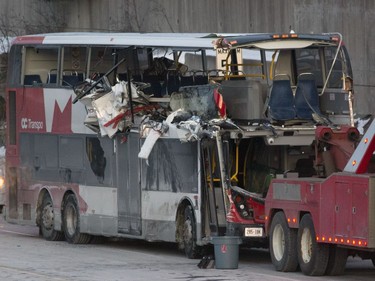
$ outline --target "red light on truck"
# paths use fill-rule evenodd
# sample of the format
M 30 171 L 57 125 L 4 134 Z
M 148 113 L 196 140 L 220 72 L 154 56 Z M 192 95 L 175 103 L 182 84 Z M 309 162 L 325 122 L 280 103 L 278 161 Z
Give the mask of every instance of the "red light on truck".
M 357 162 L 355 161 L 357 160 L 353 160 L 352 162 L 352 166 L 355 166 Z
M 362 241 L 359 241 L 358 244 L 359 245 L 361 246 L 362 245 Z
M 291 219 L 289 218 L 287 220 L 289 224 L 291 221 Z
M 335 242 L 337 243 L 338 242 L 338 238 L 335 238 L 334 241 Z
M 356 243 L 355 239 L 354 241 L 353 239 L 352 244 L 355 245 Z
M 344 239 L 341 239 L 340 242 L 343 243 L 344 243 Z
M 319 241 L 320 240 L 319 236 L 316 236 L 316 241 Z
M 293 218 L 292 222 L 293 220 L 293 223 L 295 223 L 297 222 L 296 218 Z
M 350 245 L 350 240 L 349 239 L 346 241 L 348 245 L 349 243 Z
M 369 143 L 368 142 L 368 138 L 365 138 L 364 141 L 365 144 Z
M 322 240 L 323 241 L 327 240 L 326 239 L 323 235 Z
M 332 238 L 330 236 L 328 239 L 329 242 L 332 242 Z

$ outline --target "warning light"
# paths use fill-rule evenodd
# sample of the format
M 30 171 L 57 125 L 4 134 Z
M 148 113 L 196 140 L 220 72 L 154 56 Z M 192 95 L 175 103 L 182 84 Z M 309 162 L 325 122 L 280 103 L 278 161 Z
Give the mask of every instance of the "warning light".
M 289 217 L 287 220 L 289 224 L 291 220 L 291 219 Z
M 328 239 L 329 242 L 332 242 L 332 238 L 330 236 Z
M 274 34 L 273 37 L 273 39 L 279 39 L 280 37 L 280 35 L 278 34 Z
M 292 222 L 293 220 L 293 223 L 296 223 L 297 219 L 296 221 L 296 218 L 293 218 Z
M 369 143 L 368 142 L 368 138 L 365 138 L 364 141 L 365 144 Z
M 325 241 L 326 240 L 324 236 L 322 237 L 322 241 Z
M 359 241 L 358 244 L 359 245 L 361 246 L 362 245 L 362 241 Z
M 352 162 L 352 166 L 355 166 L 357 162 L 355 161 L 357 160 L 353 160 Z
M 319 241 L 320 239 L 318 235 L 316 238 L 316 241 Z

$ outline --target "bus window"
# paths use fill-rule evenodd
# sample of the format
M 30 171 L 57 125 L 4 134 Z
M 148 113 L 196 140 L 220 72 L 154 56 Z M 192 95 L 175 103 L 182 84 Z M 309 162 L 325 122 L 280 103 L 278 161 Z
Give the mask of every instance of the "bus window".
M 328 83 L 328 88 L 343 88 L 343 81 L 342 79 L 343 67 L 340 54 L 337 57 L 337 58 L 333 67 L 332 72 L 329 78 Z M 325 53 L 326 63 L 327 75 L 331 68 L 336 54 L 337 48 L 335 47 L 331 47 L 329 48 L 325 48 Z
M 9 86 L 12 86 L 19 85 L 21 81 L 21 76 L 20 78 L 21 73 L 22 57 L 22 46 L 14 45 L 10 50 L 8 67 L 7 76 L 7 82 Z
M 321 66 L 321 62 L 319 54 L 319 49 L 315 48 L 314 49 L 310 48 L 311 49 L 298 49 L 295 51 L 296 57 L 296 66 L 297 76 L 303 73 L 311 73 L 313 74 L 315 78 L 316 84 L 318 87 L 323 87 L 322 71 Z
M 56 47 L 24 47 L 24 57 L 23 74 L 23 78 L 22 83 L 27 86 L 29 86 L 47 83 L 49 73 L 51 69 L 58 69 L 58 65 L 59 49 Z
M 62 73 L 62 85 L 71 87 L 76 85 L 81 82 L 84 81 L 87 64 L 86 63 L 86 47 L 74 47 L 76 46 L 71 47 L 65 46 L 63 50 Z M 50 84 L 57 84 L 57 69 L 51 69 L 48 76 Z

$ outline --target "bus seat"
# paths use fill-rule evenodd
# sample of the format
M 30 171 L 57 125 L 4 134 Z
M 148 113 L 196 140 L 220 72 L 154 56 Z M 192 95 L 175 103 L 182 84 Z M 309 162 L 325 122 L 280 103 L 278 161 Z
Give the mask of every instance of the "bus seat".
M 47 84 L 56 84 L 57 80 L 57 74 L 49 74 L 47 78 Z
M 74 86 L 78 84 L 80 82 L 80 77 L 77 75 L 64 75 L 63 78 L 63 86 Z M 83 79 L 81 80 L 82 82 L 83 80 Z
M 320 115 L 319 102 L 319 97 L 318 93 L 315 79 L 313 73 L 303 73 L 298 76 L 296 93 L 295 96 L 295 105 L 297 118 L 300 119 L 312 120 L 312 113 L 316 113 Z
M 208 84 L 208 76 L 204 75 L 198 75 L 194 76 L 194 81 L 195 85 L 203 85 Z
M 167 80 L 167 90 L 168 94 L 170 94 L 179 90 L 180 84 L 180 79 L 179 75 L 168 75 Z
M 183 86 L 190 86 L 195 84 L 194 81 L 194 76 L 181 76 L 180 79 L 181 83 L 180 84 L 181 88 Z
M 24 85 L 29 85 L 42 84 L 42 81 L 40 75 L 36 74 L 32 74 L 30 75 L 25 75 L 24 78 Z
M 273 120 L 284 121 L 294 119 L 296 115 L 295 111 L 294 102 L 294 98 L 293 93 L 290 82 L 290 79 L 281 79 L 279 80 L 274 80 L 269 96 L 268 105 L 268 116 Z

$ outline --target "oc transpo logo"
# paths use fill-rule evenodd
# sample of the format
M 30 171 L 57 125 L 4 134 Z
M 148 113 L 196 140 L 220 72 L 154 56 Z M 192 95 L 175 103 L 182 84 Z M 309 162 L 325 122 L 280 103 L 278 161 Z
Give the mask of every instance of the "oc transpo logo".
M 32 119 L 26 118 L 21 118 L 21 128 L 24 129 L 28 129 L 39 130 L 43 129 L 44 125 L 45 124 L 41 121 L 33 121 Z

